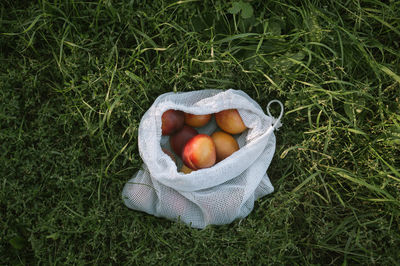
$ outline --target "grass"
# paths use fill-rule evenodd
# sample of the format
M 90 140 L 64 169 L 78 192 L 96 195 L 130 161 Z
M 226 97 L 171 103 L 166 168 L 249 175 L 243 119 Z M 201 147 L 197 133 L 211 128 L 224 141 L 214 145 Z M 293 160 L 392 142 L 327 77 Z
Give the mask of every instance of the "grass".
M 245 1 L 245 10 L 236 10 L 231 3 L 223 1 L 103 1 L 91 2 L 71 0 L 30 2 L 5 0 L 0 3 L 0 214 L 0 264 L 180 264 L 339 264 L 396 265 L 400 260 L 400 105 L 400 5 L 398 1 L 294 1 Z M 141 166 L 137 143 L 137 130 L 141 117 L 158 95 L 171 91 L 190 91 L 210 88 L 243 90 L 264 107 L 272 99 L 281 99 L 286 109 L 282 127 L 277 133 L 277 151 L 268 172 L 277 192 L 257 201 L 253 212 L 245 219 L 223 226 L 210 226 L 203 230 L 191 229 L 184 225 L 126 209 L 121 200 L 122 186 Z

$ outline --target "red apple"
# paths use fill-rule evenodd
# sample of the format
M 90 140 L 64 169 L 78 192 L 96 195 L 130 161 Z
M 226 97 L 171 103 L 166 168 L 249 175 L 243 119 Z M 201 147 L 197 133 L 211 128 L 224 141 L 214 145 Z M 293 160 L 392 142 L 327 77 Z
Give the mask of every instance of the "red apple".
M 198 134 L 187 142 L 185 146 L 182 154 L 182 158 L 185 165 L 194 170 L 211 167 L 215 164 L 216 160 L 216 152 L 215 145 L 211 137 L 205 134 Z
M 239 150 L 239 146 L 236 140 L 230 134 L 220 131 L 219 132 L 215 132 L 210 136 L 213 140 L 216 147 L 216 152 L 217 160 L 218 162 L 223 160 L 228 157 L 236 151 Z
M 210 120 L 212 115 L 210 114 L 202 115 L 198 115 L 186 113 L 184 113 L 185 119 L 185 124 L 186 124 L 193 127 L 201 127 L 206 125 Z
M 228 133 L 233 134 L 238 134 L 246 130 L 246 126 L 245 126 L 241 117 L 237 109 L 227 109 L 229 110 L 224 110 L 215 114 L 215 116 L 216 122 L 221 129 Z
M 170 135 L 176 132 L 182 128 L 184 124 L 184 113 L 181 111 L 171 109 L 164 112 L 161 118 L 162 120 L 162 135 Z
M 198 134 L 197 130 L 189 126 L 185 125 L 184 125 L 182 129 L 173 135 L 169 138 L 171 148 L 178 156 L 182 156 L 182 152 L 185 146 L 185 145 L 190 139 Z

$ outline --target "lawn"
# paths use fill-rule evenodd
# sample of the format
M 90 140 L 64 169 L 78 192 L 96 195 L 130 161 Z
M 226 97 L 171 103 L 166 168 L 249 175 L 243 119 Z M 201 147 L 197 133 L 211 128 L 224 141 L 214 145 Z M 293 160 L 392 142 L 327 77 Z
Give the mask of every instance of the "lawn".
M 305 1 L 198 1 L 194 0 L 172 1 L 76 1 L 20 1 L 4 0 L 0 5 L 0 265 L 92 264 L 143 265 L 237 264 L 396 265 L 400 259 L 400 2 L 391 0 Z M 224 226 L 209 226 L 203 230 L 193 229 L 183 224 L 128 209 L 123 203 L 121 196 L 123 186 L 141 166 L 137 138 L 140 119 L 160 93 L 230 88 L 243 90 L 264 108 L 272 98 L 282 101 L 285 107 L 282 127 L 277 132 L 277 150 L 268 171 L 276 192 L 258 200 L 249 217 Z

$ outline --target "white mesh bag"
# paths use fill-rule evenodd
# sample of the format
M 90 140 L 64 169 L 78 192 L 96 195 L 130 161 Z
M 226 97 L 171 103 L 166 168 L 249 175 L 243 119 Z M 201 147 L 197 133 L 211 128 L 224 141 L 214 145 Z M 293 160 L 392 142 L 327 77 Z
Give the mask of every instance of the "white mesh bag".
M 273 187 L 266 172 L 275 151 L 276 140 L 273 131 L 280 126 L 280 119 L 283 113 L 283 105 L 278 101 L 274 100 L 269 103 L 267 109 L 268 116 L 264 114 L 262 108 L 243 91 L 230 89 L 225 91 L 219 90 L 206 90 L 178 93 L 167 93 L 158 97 L 150 108 L 143 116 L 139 126 L 138 144 L 141 157 L 144 163 L 143 169 L 137 172 L 126 184 L 123 189 L 122 194 L 125 205 L 132 209 L 142 211 L 155 216 L 175 220 L 179 220 L 195 228 L 203 228 L 210 224 L 220 225 L 230 223 L 236 219 L 243 218 L 249 214 L 253 208 L 255 200 L 273 192 Z M 168 136 L 161 136 L 161 116 L 167 109 L 173 109 L 195 114 L 207 114 L 214 113 L 227 109 L 238 109 L 244 123 L 248 129 L 236 136 L 240 149 L 227 158 L 209 168 L 197 170 L 187 174 L 179 172 L 182 162 L 177 158 L 177 164 L 166 154 L 161 149 L 166 148 L 170 150 Z M 203 128 L 197 128 L 198 132 L 210 135 L 218 129 L 214 119 Z M 281 107 L 281 113 L 277 120 L 270 115 L 269 107 L 272 102 L 277 102 Z

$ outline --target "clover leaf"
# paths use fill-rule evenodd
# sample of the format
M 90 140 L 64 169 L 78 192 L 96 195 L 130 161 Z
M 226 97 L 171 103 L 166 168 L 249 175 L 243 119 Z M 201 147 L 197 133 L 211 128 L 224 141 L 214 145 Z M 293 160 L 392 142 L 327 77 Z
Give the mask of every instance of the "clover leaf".
M 228 9 L 228 12 L 232 14 L 238 14 L 241 10 L 241 17 L 245 19 L 248 18 L 252 17 L 254 11 L 252 6 L 248 3 L 241 1 L 237 1 L 232 3 L 232 7 Z

